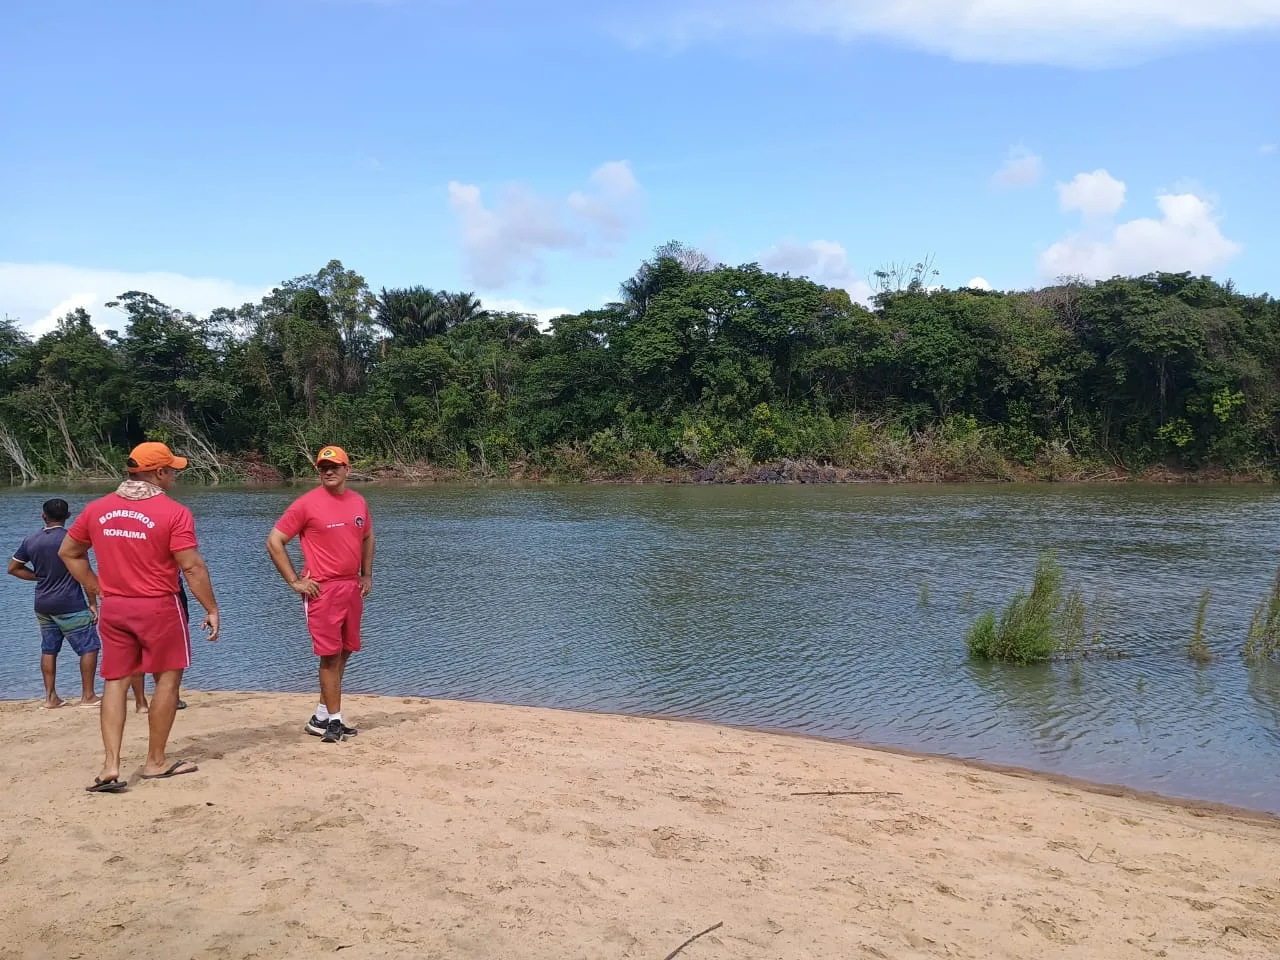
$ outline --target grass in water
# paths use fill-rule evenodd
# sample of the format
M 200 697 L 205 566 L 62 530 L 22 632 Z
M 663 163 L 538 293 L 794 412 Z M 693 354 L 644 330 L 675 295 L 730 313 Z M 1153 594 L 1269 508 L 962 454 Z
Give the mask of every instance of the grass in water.
M 1199 664 L 1205 664 L 1210 662 L 1215 658 L 1206 641 L 1204 628 L 1207 610 L 1211 597 L 1211 590 L 1205 589 L 1199 599 L 1192 637 L 1188 645 L 1187 652 L 1189 658 Z
M 1083 595 L 1077 587 L 1064 592 L 1062 570 L 1051 555 L 1042 555 L 1038 560 L 1031 591 L 1019 590 L 998 616 L 993 609 L 981 614 L 966 634 L 966 645 L 973 658 L 1024 664 L 1045 662 L 1054 659 L 1079 659 L 1095 652 L 1102 652 L 1100 632 L 1087 630 L 1088 610 Z
M 1242 657 L 1249 665 L 1258 665 L 1280 659 L 1280 569 L 1277 575 L 1269 594 L 1259 605 L 1253 616 L 1246 641 L 1242 650 Z

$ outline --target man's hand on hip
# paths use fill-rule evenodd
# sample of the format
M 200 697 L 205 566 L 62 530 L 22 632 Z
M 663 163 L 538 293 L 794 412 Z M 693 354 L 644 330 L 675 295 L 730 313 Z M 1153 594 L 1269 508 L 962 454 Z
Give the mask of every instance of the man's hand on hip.
M 317 582 L 309 577 L 302 577 L 289 584 L 290 588 L 301 596 L 313 599 L 318 598 L 321 594 L 321 587 Z

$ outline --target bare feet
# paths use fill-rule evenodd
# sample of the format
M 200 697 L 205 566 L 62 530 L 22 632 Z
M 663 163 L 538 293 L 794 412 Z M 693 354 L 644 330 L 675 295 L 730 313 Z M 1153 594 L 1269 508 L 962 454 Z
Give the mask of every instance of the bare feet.
M 149 714 L 149 705 L 145 702 L 138 702 L 136 705 L 136 714 Z
M 42 703 L 42 707 L 46 709 L 55 709 L 64 706 L 65 701 L 55 693 L 47 697 Z

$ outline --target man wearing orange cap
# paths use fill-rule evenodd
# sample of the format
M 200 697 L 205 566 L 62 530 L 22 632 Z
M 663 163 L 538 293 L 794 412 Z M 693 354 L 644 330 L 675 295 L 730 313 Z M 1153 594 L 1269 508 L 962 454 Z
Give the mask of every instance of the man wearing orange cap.
M 342 721 L 341 696 L 345 668 L 351 655 L 361 648 L 360 628 L 364 601 L 371 591 L 374 542 L 371 518 L 364 498 L 346 487 L 351 465 L 347 453 L 338 446 L 325 446 L 315 460 L 321 485 L 296 499 L 273 528 L 267 540 L 267 551 L 286 583 L 303 598 L 307 624 L 319 662 L 320 703 L 304 730 L 328 743 L 336 743 L 359 732 Z M 300 534 L 305 567 L 299 576 L 286 550 L 286 543 Z
M 165 494 L 188 461 L 173 454 L 165 444 L 149 442 L 133 448 L 127 462 L 128 477 L 116 491 L 90 503 L 73 523 L 58 552 L 69 572 L 83 586 L 91 607 L 97 610 L 102 649 L 101 673 L 105 682 L 100 721 L 105 754 L 103 770 L 87 790 L 113 793 L 125 789 L 127 782 L 120 780 L 120 751 L 126 716 L 127 696 L 133 676 L 151 672 L 155 685 L 149 712 L 149 746 L 142 777 L 149 780 L 196 772 L 196 764 L 186 760 L 167 763 L 167 741 L 174 720 L 182 674 L 191 662 L 190 638 L 179 578 L 179 571 L 206 612 L 203 626 L 210 642 L 219 635 L 219 614 L 206 565 L 199 552 L 192 513 Z M 86 556 L 92 548 L 100 570 L 95 575 Z

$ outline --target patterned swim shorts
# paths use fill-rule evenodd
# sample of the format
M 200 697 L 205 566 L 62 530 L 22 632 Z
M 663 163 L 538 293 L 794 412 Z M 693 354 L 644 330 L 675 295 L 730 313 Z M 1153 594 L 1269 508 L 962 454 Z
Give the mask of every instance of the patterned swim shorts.
M 99 651 L 101 646 L 96 623 L 89 609 L 73 613 L 56 615 L 48 614 L 37 614 L 37 619 L 40 629 L 42 654 L 55 656 L 60 652 L 64 638 L 69 643 L 76 655 L 80 656 Z

